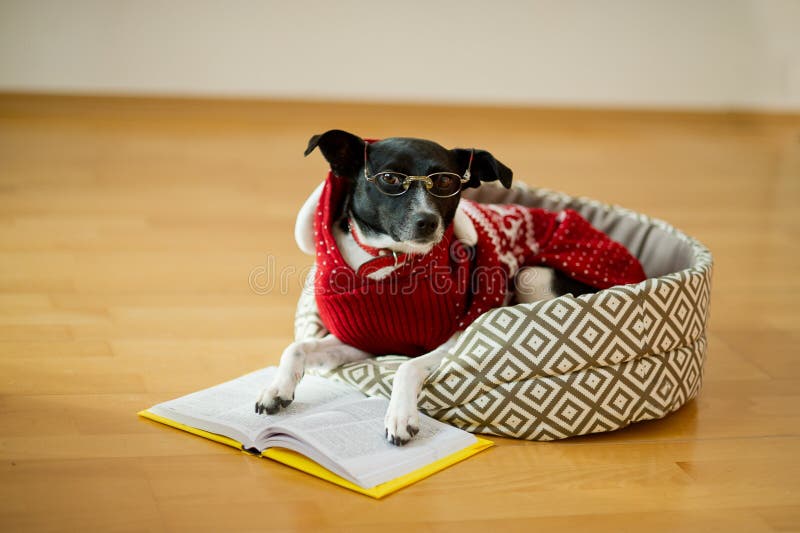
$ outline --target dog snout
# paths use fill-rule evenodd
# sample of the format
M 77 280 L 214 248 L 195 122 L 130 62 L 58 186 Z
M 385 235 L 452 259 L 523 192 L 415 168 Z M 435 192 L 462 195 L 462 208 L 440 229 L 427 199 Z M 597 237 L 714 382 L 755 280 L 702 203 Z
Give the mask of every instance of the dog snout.
M 426 212 L 417 214 L 413 219 L 413 225 L 416 238 L 424 238 L 429 237 L 434 234 L 434 233 L 438 227 L 439 221 L 439 217 L 434 213 Z

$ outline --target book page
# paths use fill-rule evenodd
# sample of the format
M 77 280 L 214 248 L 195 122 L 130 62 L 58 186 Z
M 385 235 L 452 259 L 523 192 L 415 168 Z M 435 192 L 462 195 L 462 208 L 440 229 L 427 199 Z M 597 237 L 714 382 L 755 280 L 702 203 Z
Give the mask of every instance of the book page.
M 274 421 L 290 418 L 343 399 L 360 399 L 365 396 L 349 386 L 314 376 L 305 376 L 297 387 L 294 402 L 274 415 L 256 414 L 253 409 L 259 392 L 271 382 L 277 368 L 269 367 L 240 377 L 230 381 L 169 401 L 156 405 L 148 410 L 153 413 L 190 426 L 230 437 L 240 442 L 246 447 L 253 447 L 260 434 L 267 430 Z
M 282 432 L 306 444 L 298 451 L 363 487 L 368 488 L 408 473 L 473 444 L 477 440 L 473 435 L 420 414 L 420 432 L 405 446 L 396 446 L 386 442 L 384 423 L 388 400 L 380 398 L 366 398 L 355 401 L 344 402 L 297 418 L 281 421 L 272 426 L 270 434 Z M 275 443 L 286 447 L 287 438 L 277 433 Z M 272 445 L 268 437 L 267 444 Z

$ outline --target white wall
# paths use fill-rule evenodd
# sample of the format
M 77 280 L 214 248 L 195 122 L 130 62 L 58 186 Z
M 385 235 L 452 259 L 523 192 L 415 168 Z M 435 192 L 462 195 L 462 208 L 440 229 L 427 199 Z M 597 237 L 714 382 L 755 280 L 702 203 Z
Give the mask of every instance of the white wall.
M 800 0 L 559 0 L 429 1 L 333 0 L 327 1 L 155 0 L 0 0 L 0 90 L 270 97 L 395 101 L 431 101 L 545 105 L 800 110 Z

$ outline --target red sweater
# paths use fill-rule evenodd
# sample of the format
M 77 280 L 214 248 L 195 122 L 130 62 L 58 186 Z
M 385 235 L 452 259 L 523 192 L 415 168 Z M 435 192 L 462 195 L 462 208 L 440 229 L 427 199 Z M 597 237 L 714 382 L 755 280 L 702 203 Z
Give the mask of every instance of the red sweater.
M 416 356 L 429 352 L 488 310 L 504 305 L 510 282 L 521 266 L 544 265 L 563 271 L 572 278 L 600 289 L 620 284 L 638 283 L 646 278 L 641 265 L 624 247 L 594 228 L 575 211 L 566 210 L 559 214 L 540 209 L 513 205 L 481 204 L 461 198 L 461 206 L 476 228 L 478 240 L 476 247 L 467 247 L 454 238 L 452 224 L 448 227 L 442 240 L 429 254 L 400 256 L 401 266 L 381 280 L 367 278 L 364 267 L 357 272 L 346 264 L 337 247 L 331 228 L 341 214 L 334 211 L 343 205 L 344 181 L 329 174 L 323 189 L 315 219 L 316 263 L 315 294 L 320 317 L 328 330 L 342 342 L 376 355 L 397 354 Z

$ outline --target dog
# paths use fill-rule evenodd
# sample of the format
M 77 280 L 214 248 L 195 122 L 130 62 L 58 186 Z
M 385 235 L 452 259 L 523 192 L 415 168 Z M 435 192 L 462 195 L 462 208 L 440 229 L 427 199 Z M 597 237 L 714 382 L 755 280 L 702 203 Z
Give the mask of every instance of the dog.
M 645 278 L 640 264 L 624 247 L 605 236 L 574 211 L 551 212 L 520 206 L 481 205 L 461 198 L 461 191 L 492 181 L 510 189 L 514 173 L 485 149 L 447 149 L 430 140 L 396 137 L 373 142 L 339 129 L 311 137 L 304 155 L 319 148 L 330 166 L 329 178 L 314 191 L 300 210 L 294 231 L 301 250 L 316 255 L 315 294 L 319 315 L 330 334 L 323 338 L 296 341 L 284 349 L 274 381 L 262 390 L 255 404 L 255 412 L 273 414 L 292 403 L 296 386 L 309 366 L 329 368 L 383 354 L 399 354 L 414 357 L 398 366 L 385 419 L 385 438 L 394 445 L 406 444 L 419 432 L 418 395 L 427 377 L 437 368 L 462 331 L 483 312 L 512 302 L 527 303 L 571 293 L 576 296 L 618 284 L 639 282 Z

